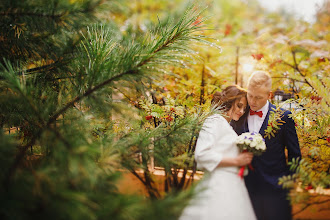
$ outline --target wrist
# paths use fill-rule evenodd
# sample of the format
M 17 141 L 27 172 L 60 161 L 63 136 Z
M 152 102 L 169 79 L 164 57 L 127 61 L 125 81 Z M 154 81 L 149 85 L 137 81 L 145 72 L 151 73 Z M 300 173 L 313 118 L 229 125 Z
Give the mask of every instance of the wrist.
M 233 160 L 234 166 L 240 166 L 238 158 L 237 157 Z

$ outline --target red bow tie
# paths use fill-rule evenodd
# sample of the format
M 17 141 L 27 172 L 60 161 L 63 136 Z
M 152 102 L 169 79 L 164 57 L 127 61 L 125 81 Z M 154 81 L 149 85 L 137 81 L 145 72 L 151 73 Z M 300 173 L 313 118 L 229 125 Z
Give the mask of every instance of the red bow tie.
M 261 111 L 254 111 L 250 109 L 250 115 L 257 115 L 261 118 L 263 116 L 263 112 Z

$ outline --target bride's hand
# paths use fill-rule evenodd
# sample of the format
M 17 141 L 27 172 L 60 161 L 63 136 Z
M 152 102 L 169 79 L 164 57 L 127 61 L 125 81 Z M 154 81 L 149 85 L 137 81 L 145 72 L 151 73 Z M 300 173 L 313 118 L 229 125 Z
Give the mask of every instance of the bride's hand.
M 244 166 L 250 164 L 253 158 L 253 154 L 249 152 L 242 152 L 244 153 L 240 153 L 236 158 L 237 166 Z

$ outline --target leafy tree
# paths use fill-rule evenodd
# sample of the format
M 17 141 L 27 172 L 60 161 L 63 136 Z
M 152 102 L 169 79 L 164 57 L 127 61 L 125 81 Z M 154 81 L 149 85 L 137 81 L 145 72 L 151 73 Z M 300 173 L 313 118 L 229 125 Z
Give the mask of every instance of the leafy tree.
M 254 68 L 268 71 L 273 79 L 273 91 L 282 90 L 290 98 L 297 99 L 293 102 L 284 103 L 286 108 L 290 107 L 297 125 L 297 130 L 303 157 L 298 173 L 293 177 L 284 177 L 278 181 L 286 187 L 303 188 L 303 193 L 293 190 L 291 196 L 292 203 L 301 203 L 305 206 L 320 203 L 313 198 L 318 196 L 307 190 L 312 187 L 319 189 L 328 188 L 329 168 L 328 158 L 329 140 L 328 122 L 329 106 L 329 79 L 328 75 L 329 63 L 328 43 L 329 39 L 329 17 L 328 13 L 329 7 L 329 0 L 321 6 L 315 23 L 311 24 L 297 19 L 285 11 L 278 13 L 270 13 L 261 8 L 255 0 L 244 3 L 240 1 L 220 1 L 207 2 L 208 6 L 206 17 L 210 18 L 204 22 L 209 29 L 203 31 L 203 34 L 217 40 L 216 45 L 221 47 L 222 51 L 197 49 L 202 59 L 188 69 L 178 67 L 170 69 L 161 81 L 153 85 L 150 95 L 161 101 L 165 96 L 176 97 L 176 101 L 186 106 L 191 107 L 203 102 L 203 97 L 207 102 L 214 91 L 230 84 L 237 83 L 244 87 L 250 73 Z M 159 8 L 150 6 L 155 3 L 148 2 L 145 7 L 154 9 L 150 13 L 163 13 L 165 8 L 163 1 Z M 273 123 L 268 129 L 270 133 L 281 123 L 279 118 L 275 115 Z M 142 12 L 140 17 L 145 17 L 146 13 Z M 144 4 L 140 4 L 141 11 Z M 185 1 L 177 1 L 178 4 Z M 202 16 L 197 20 L 203 20 Z
M 302 158 L 298 161 L 289 162 L 292 166 L 292 170 L 297 172 L 294 175 L 283 177 L 278 181 L 283 187 L 292 189 L 290 197 L 292 203 L 300 203 L 302 207 L 296 214 L 315 204 L 325 203 L 329 201 L 329 196 L 325 195 L 323 190 L 329 188 L 330 179 L 329 172 L 329 113 L 330 102 L 328 94 L 330 87 L 328 73 L 329 60 L 328 45 L 329 33 L 325 30 L 329 27 L 323 21 L 329 19 L 328 10 L 330 2 L 326 1 L 318 13 L 317 21 L 314 25 L 302 21 L 284 22 L 280 17 L 274 16 L 272 23 L 277 24 L 278 29 L 274 28 L 269 35 L 265 34 L 260 42 L 265 48 L 258 62 L 261 67 L 271 73 L 274 82 L 273 87 L 282 90 L 294 99 L 288 102 L 283 104 L 292 111 L 292 116 L 296 122 L 296 127 L 302 153 Z M 273 121 L 270 121 L 268 129 L 270 134 L 280 127 L 281 121 L 280 117 L 274 116 Z

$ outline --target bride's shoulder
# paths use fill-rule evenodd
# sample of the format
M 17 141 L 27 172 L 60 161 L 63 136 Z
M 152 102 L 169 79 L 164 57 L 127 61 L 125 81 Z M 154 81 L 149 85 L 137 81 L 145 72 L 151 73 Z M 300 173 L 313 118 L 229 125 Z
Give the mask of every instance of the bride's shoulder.
M 213 114 L 207 117 L 206 120 L 206 121 L 211 122 L 226 123 L 228 123 L 226 119 L 220 114 L 216 113 L 217 114 Z

